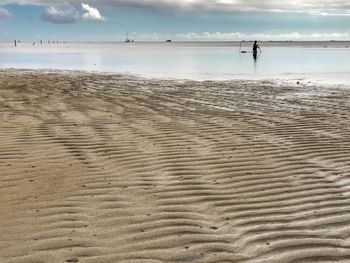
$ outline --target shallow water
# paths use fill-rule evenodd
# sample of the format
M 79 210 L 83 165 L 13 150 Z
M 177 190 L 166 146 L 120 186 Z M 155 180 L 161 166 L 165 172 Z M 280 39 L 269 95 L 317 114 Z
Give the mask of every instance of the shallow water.
M 216 43 L 102 43 L 34 45 L 21 43 L 16 49 L 12 44 L 0 44 L 0 68 L 50 69 L 71 70 L 82 70 L 131 74 L 151 78 L 193 79 L 200 80 L 264 79 L 275 80 L 279 79 L 285 80 L 339 84 L 350 84 L 350 52 L 349 43 L 343 42 L 314 42 L 292 43 L 288 42 L 270 43 L 261 43 L 262 51 L 254 61 L 252 53 L 243 54 L 239 52 L 239 43 L 220 42 Z M 244 43 L 241 49 L 250 52 L 252 43 Z

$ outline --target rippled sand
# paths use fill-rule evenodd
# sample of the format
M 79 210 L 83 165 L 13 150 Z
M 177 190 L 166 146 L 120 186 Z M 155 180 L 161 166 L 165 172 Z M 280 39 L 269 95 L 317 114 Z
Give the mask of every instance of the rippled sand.
M 42 72 L 7 70 L 0 73 L 0 262 L 36 263 L 57 262 L 136 262 L 147 263 L 170 262 L 349 262 L 350 254 L 350 89 L 307 87 L 300 85 L 275 85 L 271 83 L 247 82 L 206 82 L 145 80 L 127 76 L 90 74 L 78 72 Z

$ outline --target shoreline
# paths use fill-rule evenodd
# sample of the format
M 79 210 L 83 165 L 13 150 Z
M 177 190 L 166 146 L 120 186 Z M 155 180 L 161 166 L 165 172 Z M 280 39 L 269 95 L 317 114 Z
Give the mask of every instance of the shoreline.
M 300 87 L 310 87 L 337 88 L 347 88 L 350 86 L 350 82 L 337 82 L 329 80 L 315 80 L 305 79 L 301 76 L 293 78 L 258 78 L 254 78 L 220 79 L 205 79 L 183 78 L 177 78 L 149 77 L 138 74 L 108 71 L 88 70 L 60 69 L 54 69 L 44 68 L 40 69 L 20 68 L 0 68 L 0 72 L 5 74 L 11 71 L 21 73 L 61 74 L 74 75 L 81 75 L 108 76 L 114 76 L 131 78 L 148 81 L 159 81 L 182 82 L 202 82 L 225 83 L 233 83 L 237 84 L 242 83 L 264 84 L 268 83 L 272 85 L 293 86 Z
M 350 257 L 350 248 L 347 238 L 350 227 L 349 193 L 350 159 L 350 89 L 346 87 L 331 87 L 252 81 L 197 81 L 149 79 L 117 74 L 98 74 L 82 71 L 56 71 L 0 69 L 0 259 L 1 263 L 48 262 L 171 262 L 258 262 L 306 262 L 319 259 L 342 260 Z

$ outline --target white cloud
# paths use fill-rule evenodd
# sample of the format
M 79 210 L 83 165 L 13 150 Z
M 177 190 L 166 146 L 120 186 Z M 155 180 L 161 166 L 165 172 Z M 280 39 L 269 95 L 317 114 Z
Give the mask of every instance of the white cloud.
M 11 14 L 7 9 L 3 8 L 0 6 L 0 20 L 4 19 L 8 19 L 9 18 L 12 16 Z
M 190 32 L 187 33 L 180 33 L 173 35 L 160 35 L 155 33 L 145 34 L 135 34 L 132 36 L 139 40 L 154 41 L 164 41 L 167 39 L 172 39 L 178 41 L 240 41 L 244 40 L 249 41 L 249 40 L 270 41 L 305 41 L 312 40 L 316 41 L 329 40 L 348 40 L 350 37 L 350 32 L 340 33 L 335 32 L 333 33 L 319 33 L 303 34 L 296 32 L 287 33 L 283 34 L 266 34 L 262 33 L 258 34 L 246 34 L 239 32 L 202 32 L 200 33 Z
M 78 14 L 75 8 L 66 4 L 64 6 L 58 7 L 52 6 L 48 7 L 44 13 L 42 15 L 42 19 L 49 22 L 59 24 L 75 23 L 78 19 Z
M 82 16 L 83 19 L 87 21 L 92 21 L 96 22 L 100 21 L 104 21 L 105 19 L 100 13 L 98 9 L 90 6 L 87 4 L 82 3 L 82 8 L 85 12 Z
M 279 12 L 298 12 L 309 13 L 315 15 L 343 15 L 350 16 L 350 2 L 347 0 L 268 0 L 261 1 L 263 0 L 85 0 L 85 3 L 90 6 L 102 7 L 135 8 L 143 8 L 159 10 L 171 9 L 180 10 L 184 10 L 188 9 L 193 10 L 213 10 L 230 12 L 239 11 L 256 11 Z M 19 4 L 30 4 L 51 6 L 52 5 L 61 4 L 62 0 L 1 0 L 2 4 L 14 3 Z M 70 4 L 76 6 L 76 7 L 81 4 L 80 0 L 65 0 Z
M 90 5 L 82 3 L 81 5 L 82 11 L 78 11 L 75 7 L 67 3 L 56 6 L 49 6 L 42 15 L 42 19 L 48 22 L 59 24 L 65 24 L 78 22 L 78 20 L 82 19 L 86 21 L 91 21 L 95 22 L 104 21 L 105 19 L 100 13 L 97 8 L 91 7 Z

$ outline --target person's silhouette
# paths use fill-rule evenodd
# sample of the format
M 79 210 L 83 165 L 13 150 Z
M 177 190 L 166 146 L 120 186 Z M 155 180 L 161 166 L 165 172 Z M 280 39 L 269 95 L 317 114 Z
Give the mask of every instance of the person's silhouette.
M 258 41 L 254 41 L 253 48 L 253 57 L 255 61 L 257 59 L 257 55 L 258 49 L 259 49 L 261 53 L 261 50 L 257 42 Z
M 258 49 L 260 49 L 261 50 L 257 42 L 258 41 L 254 41 L 253 48 L 253 53 L 257 53 Z

